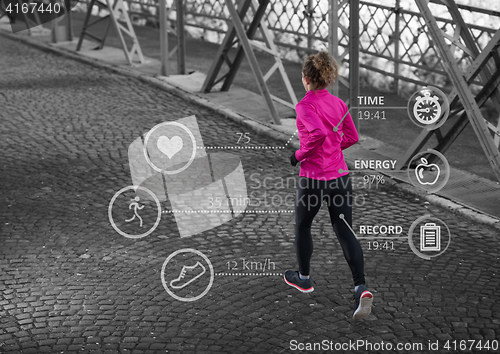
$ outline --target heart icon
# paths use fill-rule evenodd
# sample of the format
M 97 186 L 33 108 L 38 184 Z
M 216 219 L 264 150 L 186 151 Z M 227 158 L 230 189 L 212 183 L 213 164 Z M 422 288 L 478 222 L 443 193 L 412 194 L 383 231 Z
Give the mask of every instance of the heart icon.
M 160 151 L 171 159 L 175 154 L 181 150 L 183 146 L 183 142 L 181 138 L 179 136 L 175 136 L 170 139 L 168 137 L 164 136 L 160 136 L 160 137 L 157 142 L 157 146 Z

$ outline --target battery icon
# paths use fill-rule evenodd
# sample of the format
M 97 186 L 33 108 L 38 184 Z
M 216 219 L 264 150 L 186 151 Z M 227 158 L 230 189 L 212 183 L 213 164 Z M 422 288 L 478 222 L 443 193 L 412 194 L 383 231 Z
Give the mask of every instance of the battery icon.
M 420 251 L 441 251 L 441 227 L 433 223 L 424 223 L 426 224 L 420 227 Z

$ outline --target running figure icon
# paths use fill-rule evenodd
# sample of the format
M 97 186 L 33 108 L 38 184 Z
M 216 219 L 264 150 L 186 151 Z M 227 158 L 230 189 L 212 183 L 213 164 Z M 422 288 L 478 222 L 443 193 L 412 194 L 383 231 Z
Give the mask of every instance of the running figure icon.
M 126 219 L 125 222 L 130 222 L 134 220 L 137 215 L 138 220 L 139 218 L 140 223 L 140 227 L 142 227 L 143 223 L 143 221 L 141 217 L 139 216 L 138 211 L 138 210 L 142 210 L 144 207 L 144 205 L 140 206 L 139 207 L 138 201 L 139 203 L 140 199 L 137 195 L 134 199 L 134 203 L 133 201 L 129 206 L 129 208 L 130 210 L 133 206 L 134 208 L 134 214 L 130 219 Z

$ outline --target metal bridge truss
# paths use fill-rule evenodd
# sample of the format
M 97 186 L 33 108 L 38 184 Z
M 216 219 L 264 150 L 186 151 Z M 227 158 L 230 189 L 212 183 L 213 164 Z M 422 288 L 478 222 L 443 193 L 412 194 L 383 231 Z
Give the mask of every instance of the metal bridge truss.
M 346 60 L 349 56 L 349 75 L 347 80 L 340 76 L 338 77 L 338 81 L 348 88 L 348 99 L 347 103 L 352 117 L 358 117 L 357 98 L 359 95 L 359 71 L 360 39 L 359 32 L 360 34 L 359 0 L 334 0 L 329 2 L 329 17 L 331 20 L 331 26 L 329 26 L 329 39 L 328 44 L 329 52 L 336 58 L 339 63 Z M 348 36 L 349 40 L 347 45 L 342 53 L 339 53 L 340 43 L 338 36 L 337 29 L 341 30 L 342 36 Z M 340 21 L 341 13 L 345 13 L 347 6 L 349 10 L 350 23 L 349 28 L 344 27 Z M 334 95 L 339 96 L 339 85 L 338 83 L 333 86 L 332 91 Z M 355 126 L 359 129 L 359 119 L 354 119 Z
M 76 50 L 79 51 L 81 47 L 84 37 L 87 36 L 97 41 L 99 45 L 94 49 L 102 49 L 110 27 L 112 23 L 116 30 L 121 43 L 124 54 L 129 64 L 132 65 L 136 55 L 140 63 L 144 63 L 145 61 L 138 40 L 126 9 L 124 5 L 124 0 L 90 0 L 83 26 L 82 32 L 79 39 Z M 99 18 L 93 22 L 90 22 L 90 18 L 94 5 L 97 5 L 101 9 L 106 9 L 110 12 L 107 16 Z M 89 32 L 90 27 L 106 20 L 106 26 L 102 37 L 98 37 L 98 36 Z M 128 36 L 132 41 L 132 48 L 129 50 L 124 36 Z M 119 20 L 124 22 L 124 25 L 119 22 Z
M 429 0 L 415 0 L 426 22 L 428 37 L 434 42 L 435 47 L 441 58 L 445 69 L 454 87 L 448 97 L 450 104 L 450 116 L 460 115 L 446 133 L 440 127 L 434 130 L 424 129 L 399 161 L 396 168 L 401 169 L 407 165 L 414 155 L 418 153 L 431 137 L 435 134 L 438 144 L 434 149 L 444 153 L 453 143 L 469 123 L 473 128 L 498 180 L 500 181 L 500 155 L 499 151 L 500 139 L 500 118 L 496 125 L 483 118 L 480 108 L 490 99 L 498 115 L 500 115 L 500 57 L 499 51 L 500 45 L 500 28 L 494 35 L 485 48 L 481 51 L 464 21 L 455 2 L 451 0 L 434 0 L 433 2 L 442 4 L 447 7 L 454 21 L 454 33 L 447 33 L 440 27 L 429 7 Z M 482 86 L 480 91 L 474 95 L 472 85 L 478 83 Z M 465 72 L 461 68 L 466 60 L 469 64 Z
M 281 124 L 278 111 L 275 106 L 274 101 L 278 102 L 291 108 L 295 107 L 297 100 L 281 60 L 280 55 L 273 40 L 272 36 L 265 23 L 263 18 L 270 0 L 244 0 L 239 2 L 238 12 L 232 0 L 225 0 L 232 24 L 229 28 L 212 64 L 202 88 L 202 92 L 210 92 L 215 85 L 223 81 L 221 91 L 228 91 L 241 65 L 244 56 L 246 56 L 258 85 L 261 94 L 264 98 L 272 118 L 275 124 Z M 291 102 L 283 100 L 271 94 L 266 82 L 277 69 L 286 87 Z M 253 50 L 255 47 L 273 56 L 275 62 L 266 74 L 263 74 Z M 239 45 L 233 61 L 229 57 L 229 51 L 237 42 Z M 227 64 L 229 71 L 218 79 L 223 63 Z M 256 33 L 260 30 L 264 43 L 254 40 Z M 243 22 L 246 16 L 250 16 L 250 23 L 246 30 Z M 254 14 L 249 13 L 251 7 Z

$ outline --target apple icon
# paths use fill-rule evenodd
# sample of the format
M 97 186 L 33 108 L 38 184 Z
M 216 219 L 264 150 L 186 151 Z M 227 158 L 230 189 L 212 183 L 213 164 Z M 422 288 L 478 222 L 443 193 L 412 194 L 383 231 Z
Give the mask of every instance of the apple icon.
M 434 164 L 429 164 L 427 160 L 423 157 L 420 159 L 421 163 L 416 167 L 415 171 L 416 177 L 419 183 L 423 185 L 434 185 L 437 181 L 439 178 L 440 173 L 440 169 L 438 165 Z M 436 171 L 436 172 L 434 180 L 432 180 L 432 174 L 426 173 L 425 177 L 424 175 L 424 171 L 432 171 L 432 172 Z

